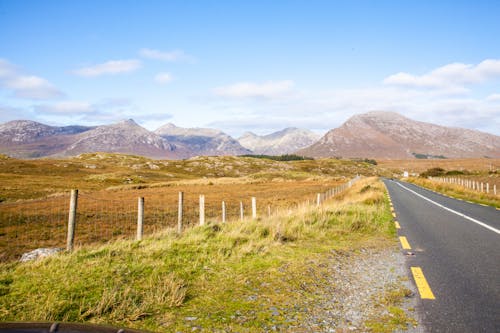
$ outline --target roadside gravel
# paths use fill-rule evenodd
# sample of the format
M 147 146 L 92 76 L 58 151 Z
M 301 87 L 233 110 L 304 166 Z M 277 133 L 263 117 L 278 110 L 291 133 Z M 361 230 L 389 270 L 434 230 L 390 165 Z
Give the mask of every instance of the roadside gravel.
M 344 252 L 332 251 L 325 262 L 321 263 L 328 273 L 322 275 L 326 278 L 308 291 L 313 294 L 305 303 L 300 305 L 301 314 L 299 319 L 292 314 L 297 310 L 287 313 L 287 309 L 282 309 L 283 314 L 290 325 L 281 325 L 270 327 L 270 331 L 295 332 L 369 332 L 370 330 L 366 325 L 367 321 L 383 322 L 385 318 L 392 318 L 384 301 L 384 295 L 391 290 L 406 290 L 407 295 L 400 298 L 401 303 L 397 306 L 404 311 L 408 317 L 416 320 L 416 314 L 414 310 L 416 303 L 416 291 L 413 285 L 408 281 L 404 263 L 405 259 L 403 254 L 396 248 L 386 249 L 364 249 L 354 252 Z M 405 329 L 400 330 L 400 332 L 420 332 L 421 328 L 415 328 L 410 322 Z M 302 304 L 302 299 L 297 302 Z M 311 261 L 312 265 L 317 264 Z

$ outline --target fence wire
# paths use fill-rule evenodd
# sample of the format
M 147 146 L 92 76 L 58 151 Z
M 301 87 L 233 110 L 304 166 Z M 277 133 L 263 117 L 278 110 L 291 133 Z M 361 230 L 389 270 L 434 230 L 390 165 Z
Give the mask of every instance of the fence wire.
M 223 223 L 223 214 L 222 201 L 225 206 L 225 222 L 252 218 L 252 197 L 256 198 L 256 217 L 265 218 L 284 211 L 290 211 L 305 205 L 316 205 L 350 186 L 354 180 L 338 185 L 343 180 L 333 179 L 328 182 L 311 181 L 275 183 L 207 185 L 191 185 L 173 187 L 149 188 L 140 190 L 114 191 L 80 192 L 78 198 L 74 245 L 79 246 L 96 243 L 101 243 L 119 239 L 134 239 L 137 232 L 138 206 L 138 197 L 144 197 L 144 217 L 143 230 L 146 235 L 170 228 L 176 228 L 178 219 L 178 192 L 184 192 L 182 225 L 183 229 L 198 225 L 200 221 L 200 195 L 205 194 L 205 223 Z M 24 253 L 37 248 L 50 247 L 64 248 L 66 243 L 69 208 L 69 193 L 55 197 L 37 200 L 0 204 L 0 262 L 17 260 Z

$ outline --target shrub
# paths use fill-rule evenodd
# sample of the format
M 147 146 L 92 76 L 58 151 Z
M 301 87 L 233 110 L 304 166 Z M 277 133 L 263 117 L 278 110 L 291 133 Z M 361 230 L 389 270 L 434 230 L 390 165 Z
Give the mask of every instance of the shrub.
M 435 167 L 435 168 L 428 169 L 428 170 L 420 174 L 420 177 L 426 178 L 429 177 L 437 177 L 441 176 L 445 174 L 445 170 L 439 167 Z

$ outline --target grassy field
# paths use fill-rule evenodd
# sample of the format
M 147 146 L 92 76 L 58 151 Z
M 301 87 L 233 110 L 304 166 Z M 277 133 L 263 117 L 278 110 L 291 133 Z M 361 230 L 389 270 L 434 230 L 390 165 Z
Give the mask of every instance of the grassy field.
M 197 157 L 186 160 L 170 161 L 153 160 L 136 156 L 104 153 L 82 154 L 77 157 L 59 160 L 48 159 L 30 160 L 19 160 L 0 156 L 0 201 L 9 202 L 25 199 L 35 199 L 66 192 L 70 189 L 75 188 L 85 191 L 95 191 L 107 189 L 131 189 L 170 184 L 180 181 L 204 179 L 206 184 L 218 179 L 236 178 L 248 182 L 260 182 L 315 179 L 322 180 L 326 177 L 336 177 L 351 178 L 359 173 L 368 176 L 378 173 L 372 164 L 345 160 L 328 159 L 284 162 L 246 157 Z
M 376 172 L 371 164 L 360 162 L 329 159 L 284 162 L 246 157 L 200 157 L 179 161 L 160 161 L 134 156 L 115 154 L 95 153 L 62 160 L 20 160 L 4 157 L 0 159 L 0 179 L 2 186 L 0 191 L 0 261 L 16 260 L 21 254 L 39 247 L 65 247 L 70 188 L 80 189 L 75 244 L 80 245 L 134 237 L 137 218 L 137 197 L 145 197 L 145 233 L 149 234 L 177 225 L 178 193 L 184 192 L 184 226 L 189 227 L 199 222 L 199 195 L 205 195 L 206 217 L 209 221 L 222 221 L 222 201 L 226 202 L 226 220 L 239 219 L 241 201 L 245 216 L 249 216 L 251 197 L 257 197 L 258 216 L 273 215 L 282 210 L 296 207 L 315 200 L 317 194 L 346 181 L 357 173 L 372 175 Z
M 314 301 L 314 290 L 321 288 L 326 272 L 323 263 L 335 253 L 356 253 L 360 248 L 396 247 L 395 232 L 383 184 L 372 178 L 359 181 L 349 190 L 328 202 L 320 209 L 311 206 L 252 221 L 212 224 L 187 230 L 180 236 L 167 229 L 140 242 L 123 240 L 96 247 L 82 247 L 72 254 L 63 254 L 39 262 L 0 264 L 0 320 L 72 321 L 114 324 L 156 331 L 191 331 L 195 326 L 207 331 L 255 332 L 275 329 L 282 330 L 300 323 L 302 306 Z M 381 312 L 365 320 L 372 331 L 388 332 L 403 328 L 412 321 L 398 306 L 407 291 L 399 288 L 384 291 L 380 294 Z M 280 315 L 274 314 L 273 308 L 279 309 Z

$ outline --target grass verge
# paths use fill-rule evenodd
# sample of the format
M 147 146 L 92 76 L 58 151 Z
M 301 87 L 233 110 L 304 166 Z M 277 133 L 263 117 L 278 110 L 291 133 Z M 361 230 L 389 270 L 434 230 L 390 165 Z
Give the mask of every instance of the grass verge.
M 313 302 L 328 273 L 325 263 L 333 250 L 355 252 L 362 248 L 395 246 L 395 231 L 382 183 L 373 178 L 360 181 L 347 191 L 319 208 L 307 207 L 265 220 L 209 225 L 186 230 L 180 237 L 172 231 L 159 233 L 140 242 L 119 241 L 98 247 L 81 248 L 71 254 L 64 254 L 32 263 L 13 263 L 0 265 L 0 321 L 64 321 L 102 323 L 158 331 L 190 331 L 194 330 L 251 332 L 277 329 L 283 330 L 301 323 L 304 313 L 304 306 Z M 392 323 L 393 317 L 380 316 L 375 320 L 367 321 L 367 330 L 390 331 L 412 321 L 395 303 L 381 304 L 390 313 L 395 310 L 399 318 L 396 324 Z
M 459 199 L 476 203 L 495 207 L 500 209 L 500 198 L 498 195 L 496 196 L 492 193 L 487 194 L 487 193 L 470 190 L 459 185 L 439 182 L 423 178 L 409 178 L 408 181 L 412 183 L 423 187 L 431 190 L 437 192 Z

